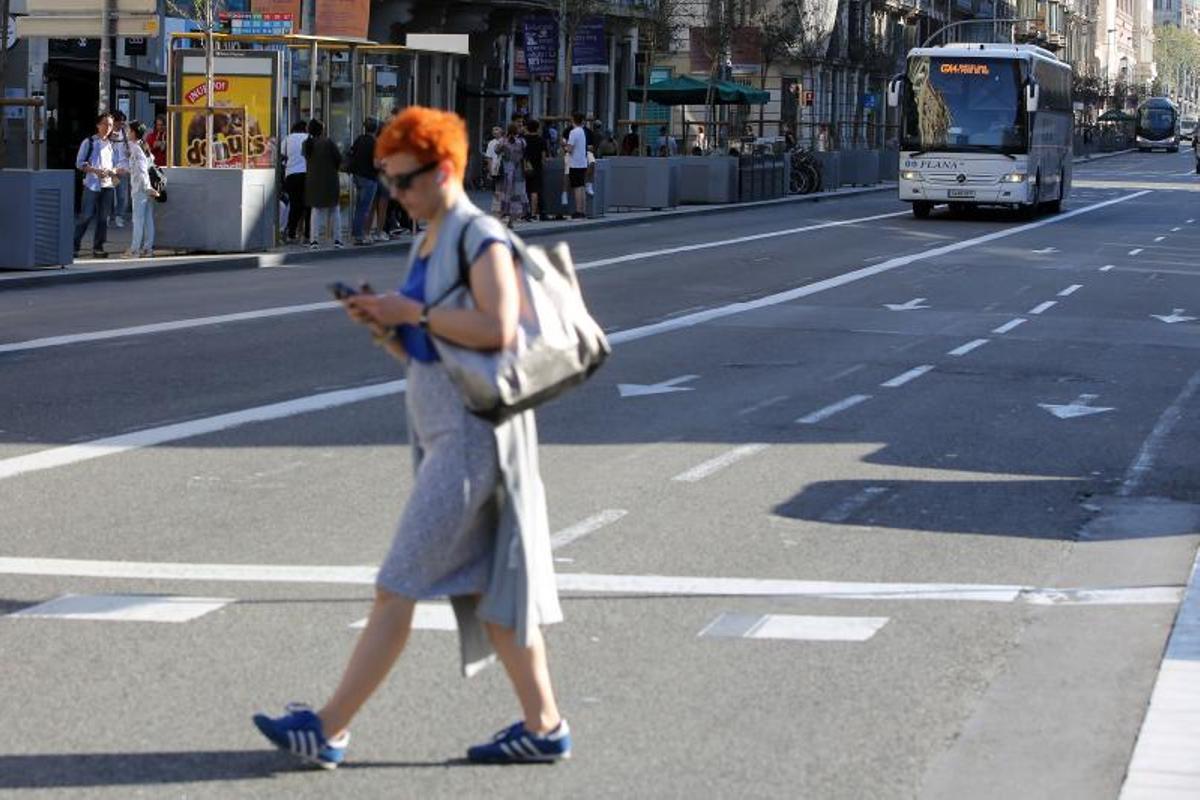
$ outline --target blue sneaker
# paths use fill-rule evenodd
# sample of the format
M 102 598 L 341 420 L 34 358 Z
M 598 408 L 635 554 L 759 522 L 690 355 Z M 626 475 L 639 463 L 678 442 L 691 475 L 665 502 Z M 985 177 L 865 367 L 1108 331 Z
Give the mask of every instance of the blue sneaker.
M 329 770 L 335 769 L 343 762 L 349 741 L 349 730 L 333 740 L 325 738 L 319 717 L 306 704 L 292 703 L 286 707 L 287 713 L 284 717 L 272 718 L 262 713 L 254 715 L 253 722 L 260 732 L 280 749 L 295 755 L 307 763 Z
M 556 728 L 542 737 L 528 732 L 523 723 L 519 722 L 497 733 L 491 742 L 468 748 L 467 759 L 474 762 L 502 764 L 535 762 L 548 763 L 569 758 L 571 754 L 571 736 L 567 722 L 564 718 Z

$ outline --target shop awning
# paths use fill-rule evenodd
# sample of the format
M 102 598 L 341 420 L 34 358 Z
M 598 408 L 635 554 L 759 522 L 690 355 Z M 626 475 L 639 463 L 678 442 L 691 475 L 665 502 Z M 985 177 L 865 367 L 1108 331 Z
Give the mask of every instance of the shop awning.
M 116 80 L 121 81 L 128 85 L 148 90 L 153 86 L 165 85 L 165 76 L 159 73 L 113 64 L 111 68 L 111 74 Z M 48 70 L 95 76 L 98 72 L 98 65 L 96 61 L 70 59 L 52 58 L 47 65 Z
M 670 106 L 685 105 L 703 105 L 710 101 L 710 85 L 712 102 L 721 105 L 764 105 L 771 99 L 769 93 L 728 81 L 706 81 L 687 76 L 679 76 L 667 80 L 651 83 L 646 91 L 647 99 L 660 105 Z M 644 87 L 632 87 L 627 90 L 627 99 L 632 102 L 642 102 Z

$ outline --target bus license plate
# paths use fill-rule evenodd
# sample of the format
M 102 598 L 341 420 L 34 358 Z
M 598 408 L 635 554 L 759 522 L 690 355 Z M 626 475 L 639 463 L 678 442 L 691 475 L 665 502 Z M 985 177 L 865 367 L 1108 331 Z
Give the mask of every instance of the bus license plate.
M 975 198 L 975 190 L 951 189 L 947 192 L 950 198 Z

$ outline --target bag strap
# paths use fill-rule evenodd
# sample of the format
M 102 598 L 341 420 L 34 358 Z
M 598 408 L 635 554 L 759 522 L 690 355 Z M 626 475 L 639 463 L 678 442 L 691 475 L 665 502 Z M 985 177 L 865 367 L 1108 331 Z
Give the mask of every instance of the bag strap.
M 474 214 L 463 225 L 459 233 L 456 248 L 458 259 L 458 279 L 437 298 L 426 303 L 427 308 L 439 305 L 452 293 L 461 287 L 465 286 L 469 287 L 469 272 L 470 266 L 467 260 L 465 250 L 465 242 L 466 236 L 475 220 L 483 216 L 483 214 Z

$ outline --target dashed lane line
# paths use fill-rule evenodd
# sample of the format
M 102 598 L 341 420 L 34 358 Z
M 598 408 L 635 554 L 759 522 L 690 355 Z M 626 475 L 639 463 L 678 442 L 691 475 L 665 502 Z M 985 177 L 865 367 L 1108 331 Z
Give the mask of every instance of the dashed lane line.
M 921 377 L 934 369 L 935 365 L 922 365 L 905 372 L 879 385 L 885 388 L 898 388 L 916 379 Z
M 998 334 L 1005 334 L 1013 330 L 1028 321 L 1024 318 L 1016 318 L 994 329 L 991 333 Z
M 624 509 L 606 509 L 566 528 L 552 535 L 551 540 L 552 549 L 561 548 L 587 536 L 624 518 L 629 512 Z
M 1033 315 L 1039 315 L 1043 313 L 1058 304 L 1057 301 L 1045 301 L 1026 313 Z
M 946 353 L 951 356 L 961 357 L 989 343 L 990 339 L 977 339 L 960 346 Z
M 770 445 L 766 443 L 753 443 L 734 448 L 722 454 L 673 477 L 672 480 L 680 482 L 698 482 L 733 464 L 757 454 L 767 449 Z
M 1106 265 L 1101 267 L 1099 271 L 1104 272 L 1112 271 L 1115 267 L 1115 265 Z
M 1079 284 L 1074 284 L 1064 289 L 1058 293 L 1058 297 L 1066 297 L 1072 295 L 1084 286 Z
M 1132 256 L 1136 256 L 1143 252 L 1145 248 L 1136 248 L 1129 251 L 1128 255 Z
M 841 412 L 858 405 L 871 399 L 872 395 L 856 394 L 797 419 L 796 424 L 817 424 Z

